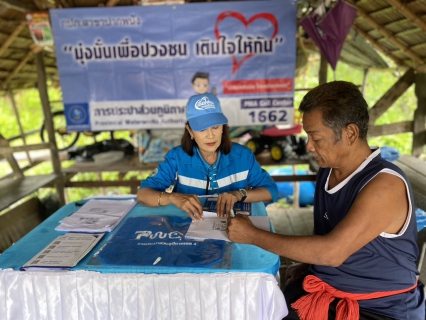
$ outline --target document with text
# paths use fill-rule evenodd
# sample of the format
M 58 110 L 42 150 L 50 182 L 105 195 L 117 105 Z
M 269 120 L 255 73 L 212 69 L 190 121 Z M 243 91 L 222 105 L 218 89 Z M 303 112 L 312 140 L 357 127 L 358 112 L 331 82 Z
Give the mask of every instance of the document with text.
M 109 232 L 113 230 L 131 210 L 137 201 L 133 200 L 91 200 L 86 203 L 78 210 L 69 216 L 63 219 L 60 224 L 55 230 L 60 231 L 87 232 Z
M 104 234 L 104 233 L 99 234 L 77 233 L 67 233 L 56 238 L 21 268 L 21 270 L 45 270 L 43 271 L 51 270 L 56 271 L 67 270 L 73 267 L 97 244 Z
M 184 238 L 193 239 L 213 239 L 220 240 L 229 241 L 226 231 L 227 225 L 227 217 L 217 217 L 217 214 L 212 212 L 204 211 L 203 214 L 203 221 L 193 221 L 190 226 Z M 254 226 L 258 228 L 263 230 L 270 231 L 270 222 L 269 217 L 265 216 L 249 216 L 249 218 L 252 222 Z

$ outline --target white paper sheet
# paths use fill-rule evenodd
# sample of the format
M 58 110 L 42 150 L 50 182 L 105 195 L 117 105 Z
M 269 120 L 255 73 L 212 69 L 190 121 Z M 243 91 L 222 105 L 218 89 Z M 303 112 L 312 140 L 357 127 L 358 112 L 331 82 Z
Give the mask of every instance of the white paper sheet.
M 21 268 L 24 270 L 54 270 L 52 271 L 66 270 L 74 266 L 97 244 L 104 234 L 68 233 L 56 238 Z
M 229 241 L 226 231 L 227 225 L 227 217 L 217 217 L 216 213 L 209 212 L 207 211 L 203 211 L 203 221 L 193 221 L 190 226 L 184 238 L 193 239 L 212 239 Z M 249 216 L 249 218 L 252 222 L 254 226 L 258 228 L 263 230 L 270 231 L 270 226 L 269 217 L 265 216 Z
M 137 202 L 134 200 L 90 200 L 78 210 L 69 216 L 63 219 L 60 225 L 54 229 L 60 231 L 89 232 L 109 232 L 114 229 L 133 207 Z

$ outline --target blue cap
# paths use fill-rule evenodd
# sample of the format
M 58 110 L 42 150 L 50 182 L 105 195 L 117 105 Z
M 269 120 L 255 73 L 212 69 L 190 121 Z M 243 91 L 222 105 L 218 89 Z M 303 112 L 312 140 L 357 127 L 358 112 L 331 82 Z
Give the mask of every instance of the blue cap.
M 222 112 L 220 103 L 216 96 L 210 93 L 205 93 L 192 96 L 189 100 L 186 106 L 186 113 L 187 119 L 192 130 L 197 131 L 202 131 L 210 127 L 227 124 L 228 120 Z

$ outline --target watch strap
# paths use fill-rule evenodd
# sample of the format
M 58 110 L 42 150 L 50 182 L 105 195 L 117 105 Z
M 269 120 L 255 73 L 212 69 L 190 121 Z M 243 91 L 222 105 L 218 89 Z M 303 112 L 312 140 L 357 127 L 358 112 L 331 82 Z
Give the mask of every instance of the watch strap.
M 247 197 L 247 191 L 244 189 L 239 189 L 238 191 L 241 195 L 242 197 L 240 201 L 240 202 L 244 202 Z

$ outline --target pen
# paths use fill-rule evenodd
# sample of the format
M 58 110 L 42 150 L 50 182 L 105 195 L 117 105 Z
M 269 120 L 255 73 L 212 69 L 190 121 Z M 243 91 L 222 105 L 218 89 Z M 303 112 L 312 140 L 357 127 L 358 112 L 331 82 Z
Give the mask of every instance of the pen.
M 172 193 L 175 186 L 176 186 L 178 178 L 178 172 L 176 172 L 176 174 L 175 178 L 172 182 L 170 186 L 164 191 L 167 193 Z

